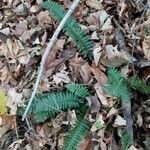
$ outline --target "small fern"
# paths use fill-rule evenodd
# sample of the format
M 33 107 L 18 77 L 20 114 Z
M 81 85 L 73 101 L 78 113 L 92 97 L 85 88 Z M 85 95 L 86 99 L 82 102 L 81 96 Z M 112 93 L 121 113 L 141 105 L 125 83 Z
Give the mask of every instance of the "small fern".
M 131 77 L 128 79 L 128 83 L 131 88 L 135 90 L 137 90 L 144 94 L 148 94 L 146 95 L 150 94 L 150 86 L 146 85 L 143 81 L 136 77 Z
M 91 128 L 91 124 L 87 121 L 83 119 L 84 120 L 80 120 L 76 121 L 75 125 L 74 126 L 70 131 L 66 137 L 63 148 L 61 149 L 64 150 L 77 150 L 80 143 L 83 137 L 86 136 L 86 135 L 90 129 Z
M 108 81 L 106 85 L 103 87 L 105 88 L 103 88 L 105 92 L 109 94 L 122 100 L 122 101 L 126 101 L 130 100 L 129 96 L 129 92 L 128 87 L 124 79 L 120 73 L 115 69 L 114 68 L 110 68 L 109 70 L 108 68 Z
M 71 83 L 66 85 L 67 90 L 73 93 L 77 96 L 83 98 L 87 98 L 85 97 L 89 96 L 89 92 L 87 88 L 87 87 L 84 86 L 80 84 Z
M 79 50 L 79 52 L 83 55 L 87 57 L 92 58 L 92 52 L 91 50 L 93 46 L 93 44 L 89 37 L 87 36 L 85 31 L 81 29 L 81 28 L 78 24 L 74 19 L 75 18 L 70 17 L 66 23 L 63 29 L 63 30 L 66 34 L 67 35 L 72 38 L 72 39 L 76 45 Z M 50 14 L 55 20 L 60 21 L 62 20 L 66 13 L 66 11 L 60 6 L 55 2 L 54 2 L 50 0 L 44 2 L 41 4 L 41 8 L 42 7 L 46 9 L 50 12 Z

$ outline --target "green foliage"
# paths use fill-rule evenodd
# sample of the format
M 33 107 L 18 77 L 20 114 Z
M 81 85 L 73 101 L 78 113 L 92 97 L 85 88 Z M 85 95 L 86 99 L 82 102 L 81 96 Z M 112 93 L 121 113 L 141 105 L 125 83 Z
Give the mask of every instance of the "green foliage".
M 72 38 L 72 39 L 76 45 L 79 50 L 79 52 L 83 55 L 87 57 L 92 58 L 92 52 L 91 50 L 93 46 L 93 44 L 89 37 L 87 35 L 85 31 L 81 29 L 81 28 L 78 23 L 73 19 L 75 18 L 70 17 L 66 23 L 65 24 L 63 30 L 66 34 L 67 35 Z M 60 6 L 55 2 L 54 2 L 50 0 L 44 2 L 41 4 L 41 8 L 42 7 L 46 9 L 50 12 L 50 14 L 55 20 L 60 21 L 62 20 L 66 13 L 66 11 Z
M 121 141 L 121 150 L 128 150 L 128 148 L 130 144 L 130 138 L 129 134 L 127 130 L 124 130 L 122 134 Z
M 76 122 L 74 126 L 70 131 L 66 137 L 63 148 L 61 149 L 64 150 L 77 150 L 78 147 L 83 137 L 87 134 L 91 127 L 91 124 L 85 120 L 83 119 L 84 120 L 80 120 L 76 121 Z
M 84 98 L 90 95 L 88 90 L 87 87 L 80 84 L 71 83 L 66 85 L 67 90 L 73 93 L 77 96 L 83 98 Z
M 147 86 L 143 81 L 136 77 L 131 77 L 128 79 L 128 83 L 131 88 L 135 90 L 137 90 L 144 94 L 148 94 L 146 95 L 150 94 L 150 86 Z
M 129 92 L 128 87 L 124 79 L 120 73 L 121 72 L 119 72 L 115 69 L 114 68 L 110 68 L 109 70 L 108 68 L 108 81 L 106 85 L 105 85 L 103 89 L 104 89 L 105 92 L 109 94 L 122 100 L 123 101 L 128 101 L 130 100 L 129 96 Z
M 67 91 L 65 92 L 57 92 L 41 95 L 39 95 L 35 97 L 31 107 L 31 112 L 33 112 L 35 116 L 35 119 L 37 122 L 46 121 L 44 120 L 60 112 L 69 108 L 74 108 L 79 107 L 79 104 L 81 102 L 83 102 L 81 99 L 79 103 L 79 101 L 79 98 L 72 93 Z
M 42 94 L 36 95 L 33 101 L 29 110 L 29 114 L 34 114 L 34 117 L 36 122 L 42 122 L 51 117 L 59 113 L 68 109 L 77 108 L 80 106 L 86 106 L 82 104 L 84 103 L 84 98 L 89 95 L 89 93 L 86 87 L 79 84 L 75 84 L 73 83 L 66 85 L 67 89 L 66 91 L 50 92 L 52 93 Z M 23 108 L 21 108 L 18 110 L 18 114 L 22 114 L 24 112 Z M 82 108 L 81 109 L 82 111 Z

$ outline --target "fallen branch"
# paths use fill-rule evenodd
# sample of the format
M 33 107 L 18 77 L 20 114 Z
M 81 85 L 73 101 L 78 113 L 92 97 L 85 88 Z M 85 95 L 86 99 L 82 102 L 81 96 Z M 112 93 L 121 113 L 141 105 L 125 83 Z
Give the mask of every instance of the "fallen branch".
M 78 5 L 80 1 L 81 0 L 75 0 L 70 8 L 60 23 L 53 35 L 45 50 L 44 55 L 43 53 L 42 59 L 39 70 L 37 78 L 34 86 L 33 91 L 32 93 L 28 104 L 23 115 L 22 119 L 23 121 L 26 117 L 29 110 L 31 104 L 38 88 L 42 74 L 45 62 L 50 51 L 54 43 L 55 43 L 60 32 L 68 19 Z

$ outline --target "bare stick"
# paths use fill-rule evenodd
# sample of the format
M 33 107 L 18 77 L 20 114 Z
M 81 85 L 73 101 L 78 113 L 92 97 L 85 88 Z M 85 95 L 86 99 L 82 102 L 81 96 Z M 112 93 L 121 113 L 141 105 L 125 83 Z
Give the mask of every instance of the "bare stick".
M 74 0 L 73 4 L 72 5 L 62 20 L 54 33 L 48 44 L 46 49 L 45 50 L 44 55 L 43 53 L 42 59 L 39 70 L 37 78 L 34 86 L 33 91 L 32 93 L 28 104 L 23 115 L 22 119 L 23 121 L 26 117 L 32 102 L 38 88 L 42 74 L 45 62 L 50 51 L 53 45 L 56 41 L 59 34 L 67 20 L 74 11 L 75 9 L 78 5 L 80 1 L 81 0 Z

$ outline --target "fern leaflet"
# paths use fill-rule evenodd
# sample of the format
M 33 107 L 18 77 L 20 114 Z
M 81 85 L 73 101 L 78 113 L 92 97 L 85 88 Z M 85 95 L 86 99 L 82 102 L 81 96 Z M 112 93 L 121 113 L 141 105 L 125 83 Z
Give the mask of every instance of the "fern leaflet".
M 150 86 L 149 86 L 145 84 L 144 83 L 144 82 L 136 77 L 130 77 L 128 80 L 128 82 L 129 86 L 135 90 L 137 90 L 144 94 L 148 94 L 146 95 L 150 94 Z
M 80 84 L 71 83 L 66 85 L 67 90 L 73 93 L 77 96 L 83 98 L 87 98 L 85 97 L 89 96 L 89 92 L 87 88 L 87 87 L 84 86 Z
M 116 69 L 112 68 L 108 69 L 108 81 L 106 85 L 105 85 L 103 89 L 104 89 L 105 92 L 113 96 L 117 97 L 123 101 L 128 101 L 130 100 L 129 95 L 128 87 L 126 83 L 124 78 L 122 76 Z

